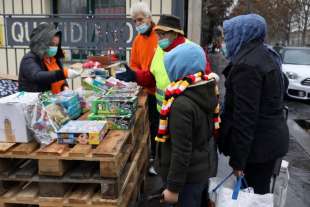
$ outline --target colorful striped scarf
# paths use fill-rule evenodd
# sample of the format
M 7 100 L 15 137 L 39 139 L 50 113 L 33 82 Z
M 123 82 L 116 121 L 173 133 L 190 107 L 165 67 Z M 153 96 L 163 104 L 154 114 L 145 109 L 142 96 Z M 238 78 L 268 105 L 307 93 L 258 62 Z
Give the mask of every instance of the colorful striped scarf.
M 168 122 L 168 118 L 171 110 L 171 107 L 175 99 L 185 91 L 189 86 L 200 82 L 201 81 L 205 80 L 206 81 L 214 79 L 215 80 L 217 75 L 213 73 L 211 73 L 208 75 L 203 74 L 202 72 L 198 72 L 198 73 L 191 75 L 186 76 L 186 77 L 179 81 L 170 83 L 170 85 L 166 88 L 165 95 L 165 99 L 162 106 L 160 113 L 160 120 L 159 127 L 157 135 L 155 139 L 158 142 L 166 142 L 166 139 L 169 138 Z M 219 107 L 219 103 L 218 103 L 215 109 L 213 116 L 214 128 L 215 130 L 219 129 L 220 120 L 219 111 L 220 111 Z M 217 97 L 219 97 L 219 93 L 217 84 L 215 88 Z

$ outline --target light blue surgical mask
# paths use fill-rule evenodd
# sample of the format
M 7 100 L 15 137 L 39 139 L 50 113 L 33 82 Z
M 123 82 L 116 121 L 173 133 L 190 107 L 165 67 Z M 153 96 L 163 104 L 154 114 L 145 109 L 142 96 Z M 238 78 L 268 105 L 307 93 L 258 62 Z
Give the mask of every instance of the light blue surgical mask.
M 50 46 L 47 51 L 47 55 L 48 57 L 52 57 L 56 55 L 58 50 L 58 47 L 56 46 Z
M 227 48 L 225 43 L 221 45 L 221 51 L 223 55 L 227 58 L 228 58 L 228 53 Z
M 165 38 L 158 41 L 158 43 L 160 48 L 165 49 L 171 44 L 170 40 L 167 38 Z
M 150 26 L 151 25 L 146 24 L 148 23 L 144 23 L 138 26 L 136 26 L 136 29 L 138 33 L 143 34 L 147 32 Z

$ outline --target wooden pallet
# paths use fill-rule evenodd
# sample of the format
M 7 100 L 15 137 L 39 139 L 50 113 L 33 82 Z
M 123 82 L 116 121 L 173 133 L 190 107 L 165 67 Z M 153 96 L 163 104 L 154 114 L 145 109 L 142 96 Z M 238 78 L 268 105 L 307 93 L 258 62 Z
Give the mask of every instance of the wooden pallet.
M 149 129 L 144 125 L 148 124 L 147 113 L 147 96 L 143 91 L 142 93 L 139 97 L 139 106 L 136 113 L 132 129 L 127 131 L 123 130 L 111 130 L 100 144 L 93 149 L 91 145 L 76 145 L 72 148 L 65 144 L 58 144 L 55 142 L 40 149 L 39 143 L 33 142 L 24 144 L 8 143 L 0 143 L 0 171 L 9 166 L 11 162 L 6 161 L 10 159 L 29 159 L 38 160 L 39 175 L 59 176 L 63 176 L 67 170 L 71 167 L 71 161 L 77 160 L 90 161 L 95 161 L 100 163 L 100 175 L 103 177 L 119 177 L 126 163 L 131 152 L 137 143 L 137 142 Z M 3 160 L 5 157 L 7 160 Z
M 101 197 L 100 188 L 94 184 L 80 185 L 82 184 L 69 186 L 66 194 L 62 197 L 44 197 L 40 196 L 40 187 L 38 183 L 33 182 L 29 183 L 25 182 L 18 183 L 17 185 L 13 186 L 0 196 L 0 206 L 8 206 L 11 204 L 22 204 L 35 205 L 45 207 L 51 206 L 56 207 L 77 207 L 81 206 L 86 207 L 94 206 L 109 207 L 127 207 L 130 201 L 134 200 L 137 194 L 138 185 L 145 179 L 147 160 L 148 148 L 145 142 L 141 142 L 140 147 L 130 166 L 123 182 L 119 196 L 114 199 L 105 199 Z
M 117 198 L 121 193 L 122 186 L 128 174 L 128 172 L 136 156 L 141 148 L 148 148 L 148 140 L 149 134 L 145 134 L 140 140 L 139 145 L 136 146 L 134 151 L 126 154 L 127 160 L 119 176 L 115 177 L 101 177 L 102 167 L 102 162 L 84 161 L 76 161 L 66 160 L 62 162 L 68 161 L 71 165 L 71 168 L 67 170 L 63 176 L 50 176 L 42 175 L 38 169 L 40 166 L 40 160 L 31 159 L 27 160 L 19 159 L 10 159 L 5 160 L 0 158 L 8 167 L 10 162 L 10 168 L 6 168 L 4 172 L 0 170 L 0 180 L 7 182 L 32 182 L 39 183 L 40 195 L 54 196 L 63 196 L 68 189 L 69 184 L 95 184 L 100 187 L 102 197 L 107 198 Z M 107 168 L 111 166 L 115 167 L 110 169 L 120 168 L 123 162 L 121 162 L 116 165 L 110 164 Z M 149 154 L 145 154 L 144 157 L 146 161 Z M 68 166 L 68 163 L 64 163 L 63 166 Z
M 59 144 L 55 142 L 42 148 L 40 148 L 38 144 L 34 142 L 25 144 L 14 144 L 0 143 L 0 171 L 2 171 L 12 163 L 12 159 L 37 160 L 39 172 L 40 175 L 57 176 L 63 176 L 65 173 L 71 166 L 72 161 L 94 162 L 98 162 L 100 166 L 100 175 L 103 177 L 116 177 L 120 175 L 133 149 L 134 142 L 133 141 L 133 137 L 129 131 L 121 130 L 111 130 L 100 144 L 93 149 L 90 145 L 76 145 L 72 148 L 65 144 Z

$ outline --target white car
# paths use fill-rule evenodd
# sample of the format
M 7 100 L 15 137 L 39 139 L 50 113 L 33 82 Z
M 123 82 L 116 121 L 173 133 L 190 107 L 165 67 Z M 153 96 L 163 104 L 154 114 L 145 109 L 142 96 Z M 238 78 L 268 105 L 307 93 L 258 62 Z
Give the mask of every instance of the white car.
M 289 84 L 287 94 L 290 97 L 298 99 L 306 100 L 310 100 L 310 48 L 294 47 L 287 47 L 282 49 L 281 54 L 283 58 L 283 71 L 289 79 Z

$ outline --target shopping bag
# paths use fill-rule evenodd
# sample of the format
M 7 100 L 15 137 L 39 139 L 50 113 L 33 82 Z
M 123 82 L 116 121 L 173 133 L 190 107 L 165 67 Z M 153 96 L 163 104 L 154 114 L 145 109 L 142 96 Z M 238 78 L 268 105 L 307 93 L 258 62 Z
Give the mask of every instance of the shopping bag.
M 232 178 L 233 172 L 227 176 L 227 177 L 223 179 L 217 178 L 210 178 L 209 191 L 210 198 L 214 203 L 216 207 L 254 207 L 252 206 L 259 207 L 274 207 L 273 200 L 273 194 L 269 194 L 261 195 L 255 194 L 252 188 L 248 187 L 244 177 L 238 177 L 236 181 Z M 241 190 L 242 181 L 247 188 Z
M 286 202 L 287 193 L 290 176 L 288 168 L 289 164 L 290 163 L 282 159 L 280 170 L 280 172 L 276 179 L 274 178 L 273 182 L 275 182 L 274 195 L 274 207 L 284 207 Z

